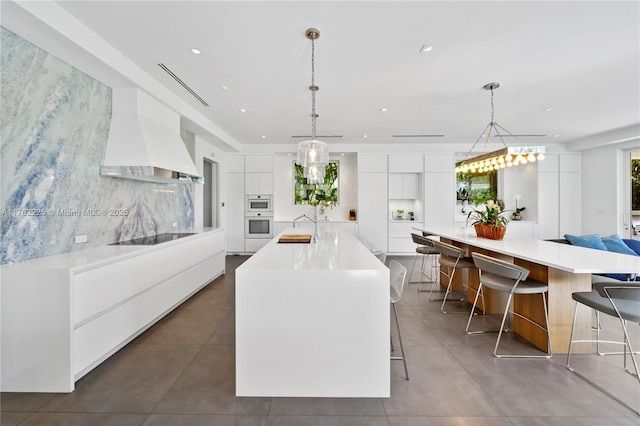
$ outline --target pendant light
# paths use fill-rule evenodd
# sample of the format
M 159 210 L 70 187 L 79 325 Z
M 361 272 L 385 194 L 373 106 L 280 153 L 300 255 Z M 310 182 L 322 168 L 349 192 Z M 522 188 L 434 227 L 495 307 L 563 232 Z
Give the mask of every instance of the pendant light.
M 318 116 L 315 110 L 315 96 L 319 88 L 315 83 L 315 40 L 319 38 L 319 31 L 313 27 L 306 30 L 306 37 L 311 40 L 311 84 L 309 88 L 312 94 L 311 117 L 311 140 L 306 140 L 299 143 L 297 154 L 297 164 L 304 168 L 304 174 L 309 184 L 323 184 L 325 175 L 325 168 L 329 161 L 329 153 L 327 143 L 316 139 L 316 119 Z
M 492 82 L 483 86 L 484 90 L 491 90 L 491 118 L 490 122 L 472 146 L 461 162 L 456 163 L 455 173 L 483 173 L 502 168 L 515 166 L 544 159 L 545 146 L 516 146 L 508 147 L 503 138 L 508 135 L 515 138 L 517 137 L 494 121 L 494 89 L 500 88 L 500 83 L 496 82 Z M 485 138 L 485 146 L 492 135 L 497 136 L 505 147 L 499 150 L 471 158 L 468 158 L 475 147 L 481 139 Z

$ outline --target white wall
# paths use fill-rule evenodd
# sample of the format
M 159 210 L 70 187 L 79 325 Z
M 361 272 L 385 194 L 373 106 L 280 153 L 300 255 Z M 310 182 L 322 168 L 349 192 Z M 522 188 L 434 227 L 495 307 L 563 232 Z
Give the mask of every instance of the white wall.
M 624 234 L 622 222 L 624 196 L 623 191 L 623 179 L 629 179 L 623 175 L 622 158 L 622 151 L 635 148 L 640 149 L 640 139 L 624 143 L 582 151 L 582 234 L 596 233 L 601 235 Z
M 503 169 L 500 177 L 501 181 L 499 187 L 500 195 L 505 203 L 505 210 L 515 211 L 515 202 L 514 197 L 519 194 L 521 198 L 518 203 L 518 207 L 526 207 L 526 210 L 521 213 L 524 221 L 538 221 L 538 162 L 535 162 Z M 510 214 L 506 217 L 510 218 Z
M 296 157 L 283 154 L 275 154 L 274 159 L 274 221 L 290 221 L 303 214 L 313 218 L 314 208 L 310 206 L 294 205 L 294 188 L 293 165 Z M 328 220 L 339 221 L 348 221 L 349 210 L 357 208 L 356 179 L 356 155 L 330 155 L 330 161 L 339 161 L 339 200 L 338 205 L 325 211 Z

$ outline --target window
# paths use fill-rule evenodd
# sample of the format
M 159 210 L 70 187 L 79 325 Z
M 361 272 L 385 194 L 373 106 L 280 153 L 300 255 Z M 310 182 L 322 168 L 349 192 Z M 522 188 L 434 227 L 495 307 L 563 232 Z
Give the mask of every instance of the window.
M 337 161 L 332 161 L 325 167 L 325 176 L 323 184 L 309 184 L 303 174 L 304 172 L 302 165 L 294 164 L 294 204 L 306 204 L 314 206 L 321 205 L 319 206 L 332 207 L 338 203 L 339 173 L 339 165 Z
M 471 204 L 483 204 L 490 200 L 497 200 L 497 171 L 493 171 L 482 173 L 456 173 L 456 197 L 458 201 L 467 201 Z

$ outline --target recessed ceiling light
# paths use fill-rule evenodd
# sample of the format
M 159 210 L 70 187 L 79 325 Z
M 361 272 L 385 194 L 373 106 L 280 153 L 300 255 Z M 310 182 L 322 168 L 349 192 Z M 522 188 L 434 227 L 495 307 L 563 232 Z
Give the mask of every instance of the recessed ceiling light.
M 245 113 L 247 110 L 243 108 L 242 107 L 239 111 L 243 113 Z
M 262 135 L 261 138 L 265 139 L 268 137 L 266 135 Z
M 380 112 L 386 112 L 389 110 L 386 108 L 382 108 L 381 107 Z
M 430 52 L 433 50 L 434 46 L 426 44 L 425 44 L 420 48 L 419 53 Z
M 368 136 L 369 135 L 365 134 L 361 136 L 364 138 L 367 138 Z
M 344 156 L 346 154 L 342 153 L 341 152 L 341 156 Z
M 201 50 L 200 50 L 196 48 L 191 48 L 190 50 L 194 55 L 198 55 L 202 54 Z
M 228 87 L 227 89 L 227 86 L 223 85 L 221 87 L 220 85 L 220 90 L 223 91 L 227 91 Z
M 553 137 L 556 138 L 560 137 L 560 135 L 558 134 L 554 134 Z
M 290 153 L 286 154 L 289 156 L 292 156 L 292 154 Z
M 547 107 L 543 110 L 546 112 L 552 111 L 555 109 L 552 107 Z

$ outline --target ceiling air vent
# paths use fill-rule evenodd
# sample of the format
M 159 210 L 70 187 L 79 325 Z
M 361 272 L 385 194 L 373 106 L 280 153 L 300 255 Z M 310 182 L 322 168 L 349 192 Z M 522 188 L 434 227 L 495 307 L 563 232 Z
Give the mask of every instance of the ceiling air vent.
M 415 135 L 410 134 L 406 135 L 393 135 L 393 138 L 425 138 L 440 137 L 444 137 L 444 135 L 442 134 L 417 134 Z
M 344 136 L 340 135 L 316 135 L 316 139 L 321 140 L 321 139 L 336 138 L 341 138 Z M 295 135 L 291 137 L 294 138 L 299 138 L 306 139 L 310 139 L 313 137 L 310 135 L 301 135 L 303 136 L 297 135 Z
M 183 81 L 177 76 L 167 67 L 164 64 L 160 63 L 157 65 L 162 69 L 176 81 L 182 86 L 192 95 L 205 106 L 209 107 L 209 104 L 202 98 L 192 89 Z
M 540 134 L 519 134 L 515 135 L 511 134 L 499 134 L 501 135 L 494 134 L 493 137 L 500 137 L 504 138 L 513 137 L 519 138 L 517 137 L 522 137 L 526 138 L 531 137 L 544 137 L 548 135 Z

